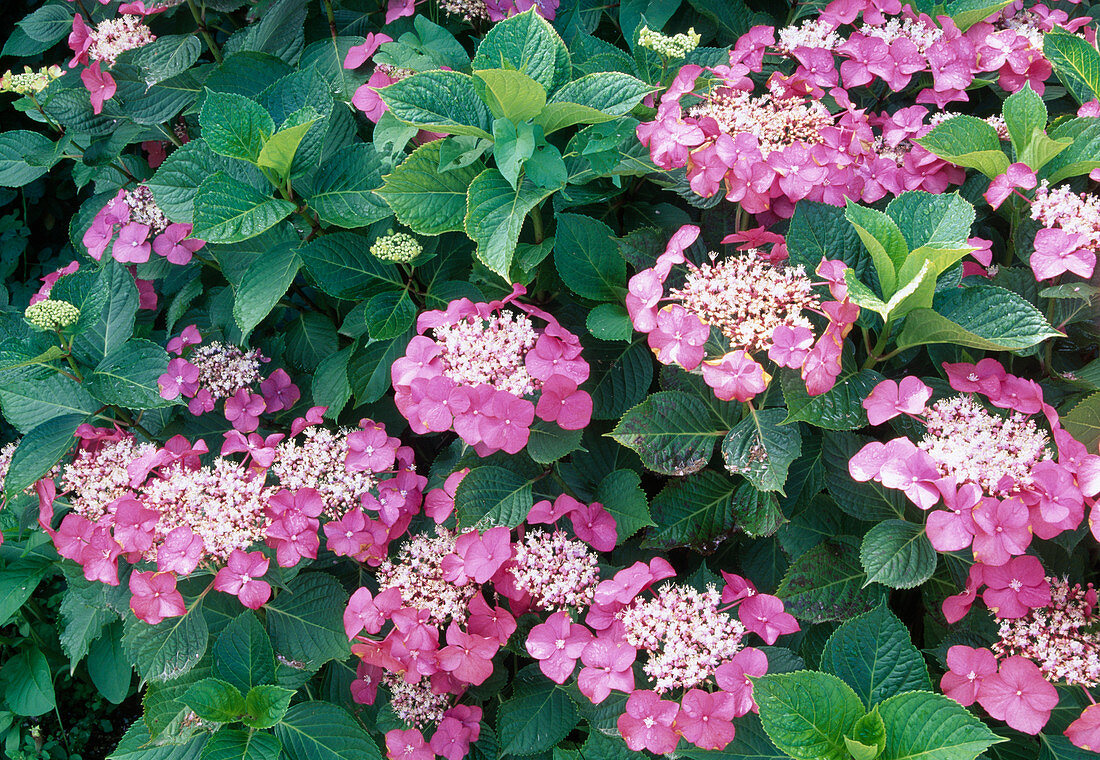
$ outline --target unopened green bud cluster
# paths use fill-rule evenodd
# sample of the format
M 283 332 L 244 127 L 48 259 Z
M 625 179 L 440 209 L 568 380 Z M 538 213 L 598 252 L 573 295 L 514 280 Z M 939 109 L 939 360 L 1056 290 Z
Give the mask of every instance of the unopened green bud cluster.
M 398 232 L 389 234 L 379 239 L 371 246 L 370 251 L 377 258 L 386 261 L 405 263 L 417 258 L 423 251 L 421 244 L 412 236 L 405 233 Z
M 692 28 L 686 32 L 671 36 L 665 35 L 644 26 L 639 33 L 638 44 L 667 58 L 682 58 L 697 48 L 701 40 L 700 35 Z
M 80 316 L 80 310 L 72 304 L 66 301 L 47 299 L 31 305 L 26 309 L 24 315 L 27 322 L 36 327 L 43 330 L 59 330 L 74 324 Z

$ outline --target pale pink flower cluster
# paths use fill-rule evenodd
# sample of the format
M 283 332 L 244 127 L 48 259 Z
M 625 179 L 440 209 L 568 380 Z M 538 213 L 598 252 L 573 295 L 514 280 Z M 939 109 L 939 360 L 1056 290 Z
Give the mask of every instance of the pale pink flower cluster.
M 381 677 L 382 684 L 391 692 L 390 705 L 398 717 L 407 725 L 417 728 L 421 728 L 427 725 L 436 726 L 443 720 L 444 714 L 450 705 L 450 695 L 446 693 L 435 693 L 432 688 L 431 680 L 426 677 L 414 682 L 410 682 L 400 674 L 386 670 Z
M 790 55 L 792 51 L 800 47 L 814 48 L 832 51 L 842 42 L 841 38 L 836 32 L 836 26 L 828 21 L 821 19 L 810 19 L 799 24 L 781 28 L 777 30 L 778 41 L 776 47 L 785 54 Z
M 172 465 L 158 478 L 150 479 L 139 494 L 144 507 L 160 512 L 155 539 L 158 543 L 175 528 L 185 526 L 202 539 L 205 554 L 219 562 L 227 559 L 234 550 L 244 550 L 264 538 L 270 519 L 265 513 L 265 508 L 277 489 L 265 486 L 265 476 L 230 460 L 217 457 L 211 466 L 189 468 L 181 464 Z
M 123 202 L 130 208 L 131 216 L 131 221 L 149 225 L 153 234 L 158 234 L 164 231 L 169 225 L 170 221 L 157 204 L 150 188 L 144 184 L 139 184 L 133 190 L 127 191 Z
M 132 436 L 122 436 L 116 440 L 103 442 L 99 447 L 78 449 L 73 461 L 61 468 L 61 490 L 71 492 L 70 502 L 76 512 L 93 522 L 97 522 L 111 511 L 110 506 L 114 501 L 127 494 L 131 487 L 131 477 L 127 468 L 138 458 L 152 454 L 157 448 L 153 443 L 138 443 Z
M 537 607 L 547 610 L 559 610 L 585 607 L 592 602 L 599 575 L 598 559 L 584 542 L 568 538 L 564 531 L 559 530 L 549 533 L 536 529 L 527 534 L 522 542 L 515 545 L 514 567 L 509 568 L 518 588 L 528 593 Z
M 687 689 L 706 682 L 713 677 L 718 667 L 731 659 L 741 648 L 746 629 L 740 621 L 719 610 L 722 594 L 711 584 L 702 592 L 686 585 L 665 583 L 651 599 L 639 599 L 617 615 L 624 625 L 626 641 L 635 648 L 647 651 L 649 656 L 643 668 L 654 683 L 654 690 L 659 694 L 678 688 Z
M 520 397 L 532 394 L 542 383 L 530 375 L 524 363 L 525 356 L 534 346 L 538 336 L 528 315 L 507 310 L 503 310 L 486 318 L 473 317 L 437 326 L 433 331 L 437 345 L 442 349 L 439 355 L 444 373 L 457 383 L 470 386 L 487 384 Z
M 1086 589 L 1077 584 L 1070 585 L 1067 580 L 1047 577 L 1051 591 L 1051 601 L 1047 606 L 1032 609 L 1023 617 L 1000 621 L 999 633 L 1000 641 L 993 644 L 993 650 L 999 658 L 1018 655 L 1034 661 L 1047 679 L 1052 682 L 1065 682 L 1090 688 L 1100 684 L 1100 634 L 1095 629 L 1096 618 L 1094 612 L 1097 594 L 1090 583 Z
M 256 349 L 244 350 L 234 345 L 218 341 L 195 347 L 187 357 L 187 361 L 198 370 L 197 384 L 199 389 L 208 391 L 213 401 L 233 396 L 238 391 L 247 388 L 261 379 L 260 364 L 267 359 Z
M 688 110 L 689 117 L 700 119 L 707 117 L 712 118 L 723 131 L 732 135 L 747 134 L 757 139 L 759 152 L 765 159 L 772 153 L 796 144 L 812 145 L 825 142 L 821 130 L 834 124 L 833 116 L 821 101 L 794 97 L 777 97 L 769 93 L 755 98 L 749 92 L 727 88 L 717 88 L 703 95 L 704 101 Z
M 819 308 L 820 300 L 813 290 L 813 285 L 801 265 L 777 265 L 763 258 L 759 250 L 751 249 L 739 255 L 729 257 L 717 262 L 698 266 L 685 261 L 688 272 L 683 286 L 670 291 L 669 295 L 709 326 L 716 327 L 730 340 L 732 346 L 753 353 L 765 351 L 772 345 L 771 336 L 777 327 L 812 330 L 813 326 L 805 313 Z
M 928 48 L 941 39 L 944 34 L 944 30 L 938 27 L 926 16 L 916 17 L 892 18 L 880 26 L 865 24 L 860 27 L 859 34 L 879 39 L 890 45 L 902 40 L 912 43 L 918 53 L 923 55 L 927 52 Z M 828 22 L 819 21 L 820 24 L 828 26 Z
M 435 537 L 425 533 L 415 535 L 403 544 L 393 560 L 386 559 L 378 568 L 377 575 L 380 590 L 397 589 L 405 606 L 428 611 L 430 620 L 440 626 L 452 620 L 462 623 L 469 613 L 469 602 L 479 588 L 475 583 L 455 584 L 444 579 L 443 559 L 454 552 L 456 536 L 443 527 L 437 527 Z
M 156 39 L 148 26 L 143 23 L 141 17 L 133 15 L 123 15 L 118 17 L 106 19 L 97 24 L 89 33 L 90 44 L 86 53 L 92 60 L 101 62 L 108 66 L 112 66 L 120 54 L 128 50 L 138 48 L 150 43 Z
M 325 503 L 325 516 L 336 521 L 350 510 L 360 506 L 364 497 L 378 484 L 374 473 L 369 470 L 350 471 L 346 464 L 350 451 L 349 436 L 353 431 L 344 427 L 335 431 L 324 427 L 314 426 L 303 430 L 301 440 L 291 438 L 279 443 L 271 470 L 283 487 L 294 490 L 306 487 L 318 490 Z
M 930 455 L 942 474 L 954 476 L 958 483 L 970 482 L 979 485 L 986 494 L 1004 498 L 1015 490 L 1030 485 L 1032 468 L 1040 462 L 1051 458 L 1046 449 L 1050 437 L 1028 416 L 1016 411 L 1010 411 L 1005 415 L 995 415 L 988 411 L 971 396 L 957 396 L 935 402 L 925 414 L 926 435 L 917 445 Z

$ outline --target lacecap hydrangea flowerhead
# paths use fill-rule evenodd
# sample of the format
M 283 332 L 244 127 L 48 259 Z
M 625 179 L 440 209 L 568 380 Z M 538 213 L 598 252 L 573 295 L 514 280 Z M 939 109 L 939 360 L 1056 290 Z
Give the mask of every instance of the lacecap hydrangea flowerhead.
M 535 417 L 570 431 L 586 427 L 592 415 L 592 397 L 578 387 L 589 377 L 589 364 L 582 358 L 580 340 L 549 314 L 517 299 L 527 291 L 517 284 L 510 295 L 499 301 L 478 304 L 464 298 L 450 302 L 446 310 L 426 311 L 417 318 L 417 336 L 410 341 L 405 355 L 394 362 L 391 372 L 396 404 L 416 434 L 453 430 L 482 457 L 501 450 L 514 455 L 526 446 Z
M 688 260 L 687 252 L 700 236 L 699 227 L 685 224 L 672 237 L 652 268 L 645 269 L 630 278 L 626 306 L 635 329 L 647 334 L 648 343 L 661 363 L 679 366 L 688 371 L 701 370 L 704 379 L 719 399 L 748 401 L 766 389 L 771 377 L 761 362 L 766 358 L 780 367 L 800 369 L 810 395 L 822 394 L 832 387 L 840 373 L 843 341 L 859 314 L 859 308 L 848 299 L 843 262 L 824 260 L 818 268 L 835 300 L 822 302 L 803 266 L 787 264 L 781 236 L 765 232 L 759 240 L 774 244 L 769 253 L 753 248 L 720 258 L 712 254 L 709 263 L 696 264 Z M 816 335 L 810 313 L 823 317 L 827 327 Z M 665 288 L 674 274 L 679 287 Z

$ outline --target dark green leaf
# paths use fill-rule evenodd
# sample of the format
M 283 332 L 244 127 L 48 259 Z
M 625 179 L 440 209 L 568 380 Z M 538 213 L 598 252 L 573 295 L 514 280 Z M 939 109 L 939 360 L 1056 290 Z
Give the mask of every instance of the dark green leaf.
M 937 562 L 937 555 L 925 534 L 922 526 L 900 520 L 886 520 L 874 526 L 864 537 L 860 552 L 860 560 L 867 575 L 867 582 L 877 582 L 892 588 L 913 588 L 928 580 L 935 571 Z
M 682 476 L 702 469 L 711 459 L 716 441 L 727 433 L 705 404 L 696 398 L 676 390 L 652 394 L 642 403 L 628 411 L 610 435 L 621 444 L 637 452 L 647 467 L 661 474 Z
M 534 502 L 532 494 L 531 482 L 513 470 L 495 466 L 485 466 L 472 469 L 460 483 L 455 496 L 455 507 L 459 524 L 467 529 L 476 526 L 483 528 L 499 525 L 514 527 L 527 518 Z
M 722 452 L 726 467 L 731 473 L 742 475 L 760 490 L 783 492 L 789 467 L 801 454 L 801 437 L 797 425 L 782 425 L 786 410 L 780 408 L 758 410 L 750 409 L 750 413 L 729 432 L 722 443 Z
M 821 622 L 846 619 L 870 609 L 882 594 L 873 588 L 864 589 L 865 575 L 859 562 L 858 541 L 850 536 L 840 536 L 817 544 L 792 563 L 776 594 L 784 601 L 786 610 L 800 619 L 810 622 Z
M 295 205 L 289 201 L 273 198 L 220 171 L 202 181 L 194 200 L 194 226 L 192 232 L 194 237 L 213 243 L 229 243 L 243 241 L 260 234 L 281 221 L 294 211 Z
M 600 301 L 619 301 L 626 293 L 626 263 L 619 254 L 614 242 L 614 233 L 606 224 L 586 216 L 574 214 L 558 214 L 556 218 L 557 226 L 555 235 L 554 258 L 557 269 L 563 280 L 574 292 L 585 298 Z
M 291 659 L 317 667 L 331 659 L 345 660 L 349 653 L 349 643 L 343 627 L 342 616 L 347 603 L 348 595 L 334 578 L 322 573 L 312 572 L 299 575 L 287 583 L 287 588 L 266 606 L 268 628 L 275 651 Z
M 346 711 L 334 705 L 322 702 L 306 701 L 292 706 L 275 729 L 275 735 L 282 741 L 284 753 L 289 760 L 382 760 L 382 756 L 375 742 Z

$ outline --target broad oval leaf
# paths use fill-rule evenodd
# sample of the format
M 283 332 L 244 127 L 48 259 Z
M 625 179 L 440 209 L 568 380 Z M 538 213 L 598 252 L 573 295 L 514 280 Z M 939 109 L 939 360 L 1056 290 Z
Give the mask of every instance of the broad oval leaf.
M 877 582 L 892 588 L 914 588 L 930 578 L 936 569 L 937 555 L 925 534 L 922 526 L 900 520 L 887 520 L 874 526 L 864 537 L 860 552 L 860 560 L 867 575 L 867 582 Z
M 662 474 L 682 476 L 701 470 L 711 460 L 716 442 L 728 432 L 704 403 L 695 397 L 676 391 L 666 391 L 652 394 L 642 403 L 627 411 L 610 435 L 621 444 L 637 452 L 647 468 Z
M 753 697 L 759 707 L 761 723 L 771 740 L 782 750 L 796 760 L 851 760 L 843 738 L 865 711 L 855 692 L 839 678 L 830 674 L 808 671 L 798 671 L 793 673 L 767 675 L 753 679 Z

